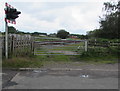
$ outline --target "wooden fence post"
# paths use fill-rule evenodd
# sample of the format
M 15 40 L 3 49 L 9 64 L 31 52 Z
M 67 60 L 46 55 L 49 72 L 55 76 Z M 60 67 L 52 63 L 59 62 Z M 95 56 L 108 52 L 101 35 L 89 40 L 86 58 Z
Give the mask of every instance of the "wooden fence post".
M 12 48 L 11 46 L 12 50 L 11 48 L 12 52 L 12 55 L 14 55 L 14 36 L 12 34 L 12 44 L 11 42 L 12 46 L 11 44 Z
M 85 40 L 85 52 L 87 52 L 88 46 L 87 40 Z
M 31 51 L 34 55 L 34 39 L 35 38 L 31 37 L 32 41 L 31 39 Z

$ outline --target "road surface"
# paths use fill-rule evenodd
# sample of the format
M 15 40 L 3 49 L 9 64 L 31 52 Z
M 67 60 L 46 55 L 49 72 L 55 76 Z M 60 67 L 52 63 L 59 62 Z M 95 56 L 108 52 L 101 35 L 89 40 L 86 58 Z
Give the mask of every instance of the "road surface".
M 78 67 L 66 67 L 68 68 L 60 67 L 53 67 L 49 68 L 49 66 L 45 68 L 46 67 L 39 69 L 35 69 L 31 71 L 11 71 L 6 70 L 2 71 L 4 72 L 3 80 L 4 84 L 3 90 L 4 89 L 118 89 L 118 73 L 117 64 L 106 64 L 104 65 L 82 65 Z M 11 78 L 10 78 L 6 78 L 10 80 L 6 81 L 4 79 L 6 79 L 5 76 L 7 77 L 11 74 L 12 74 Z

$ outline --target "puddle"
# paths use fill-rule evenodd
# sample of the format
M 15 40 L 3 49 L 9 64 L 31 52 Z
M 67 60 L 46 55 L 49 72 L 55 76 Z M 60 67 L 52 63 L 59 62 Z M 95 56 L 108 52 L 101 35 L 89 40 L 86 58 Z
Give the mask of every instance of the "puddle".
M 88 78 L 90 76 L 88 75 L 80 75 L 81 78 Z
M 32 72 L 37 73 L 47 72 L 48 71 L 39 70 L 35 70 Z
M 15 86 L 13 85 L 17 85 L 19 84 L 13 81 L 11 81 L 7 83 L 6 87 Z

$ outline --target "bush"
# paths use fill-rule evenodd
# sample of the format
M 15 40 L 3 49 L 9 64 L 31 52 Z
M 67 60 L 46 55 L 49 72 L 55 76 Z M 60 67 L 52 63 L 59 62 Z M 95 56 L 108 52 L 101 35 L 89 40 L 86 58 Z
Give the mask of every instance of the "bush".
M 81 56 L 82 57 L 94 57 L 103 56 L 103 52 L 102 54 L 99 50 L 95 49 L 90 49 L 86 52 L 83 52 Z
M 105 48 L 101 47 L 98 47 L 94 48 L 89 48 L 87 52 L 83 52 L 81 56 L 82 57 L 99 57 L 103 56 L 101 57 L 111 55 L 115 56 L 119 56 L 118 55 L 120 52 L 120 48 L 116 47 L 111 47 Z

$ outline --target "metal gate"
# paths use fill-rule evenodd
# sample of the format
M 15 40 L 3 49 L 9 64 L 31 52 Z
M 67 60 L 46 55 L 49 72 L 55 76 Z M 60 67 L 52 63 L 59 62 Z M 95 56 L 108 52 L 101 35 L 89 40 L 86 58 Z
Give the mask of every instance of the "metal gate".
M 53 38 L 45 38 L 35 37 L 34 48 L 34 55 L 80 55 L 81 52 L 85 51 L 85 40 L 69 40 L 65 39 Z

